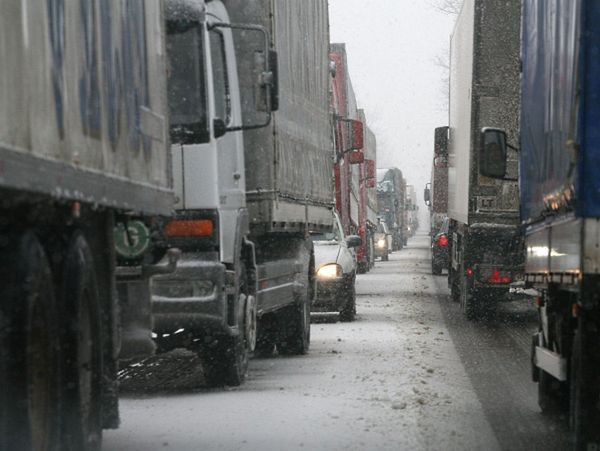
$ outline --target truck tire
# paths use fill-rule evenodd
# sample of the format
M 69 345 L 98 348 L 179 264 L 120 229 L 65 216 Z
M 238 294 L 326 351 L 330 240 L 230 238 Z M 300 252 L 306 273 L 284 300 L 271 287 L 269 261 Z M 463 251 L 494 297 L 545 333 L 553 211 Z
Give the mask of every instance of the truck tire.
M 345 322 L 351 322 L 355 320 L 356 310 L 356 296 L 355 281 L 353 277 L 344 291 L 344 296 L 346 297 L 347 301 L 340 313 L 339 316 L 340 321 Z
M 277 319 L 274 315 L 270 314 L 262 316 L 258 322 L 257 339 L 255 351 L 254 355 L 260 357 L 270 357 L 274 353 L 278 336 Z
M 461 284 L 460 295 L 460 301 L 461 309 L 463 313 L 467 320 L 474 320 L 478 319 L 481 313 L 481 307 L 479 297 L 477 291 L 473 289 L 466 286 L 466 281 Z
M 305 242 L 306 250 L 309 254 L 308 261 L 308 272 L 303 277 L 305 282 L 302 290 L 296 293 L 297 298 L 294 304 L 284 309 L 282 318 L 283 322 L 282 327 L 283 339 L 278 348 L 281 353 L 292 355 L 302 355 L 308 352 L 310 344 L 310 308 L 315 295 L 315 271 L 314 254 L 311 241 Z
M 13 450 L 21 449 L 50 450 L 58 449 L 60 422 L 60 383 L 59 372 L 60 358 L 57 325 L 57 307 L 54 295 L 55 291 L 51 269 L 43 249 L 35 234 L 29 231 L 8 240 L 8 246 L 0 250 L 0 272 L 4 280 L 0 287 L 0 319 L 3 323 L 0 338 L 0 367 L 1 373 L 0 400 L 0 449 Z
M 202 360 L 203 372 L 206 384 L 211 387 L 221 387 L 226 385 L 233 386 L 239 386 L 244 382 L 247 372 L 249 356 L 244 344 L 243 333 L 241 333 L 233 337 L 222 336 L 218 338 L 209 346 L 205 346 L 199 354 Z
M 244 382 L 247 375 L 249 358 L 249 354 L 254 351 L 256 344 L 256 305 L 255 298 L 249 293 L 247 267 L 243 264 L 239 264 L 240 271 L 235 295 L 239 306 L 243 309 L 242 323 L 238 329 L 239 333 L 233 336 L 224 336 L 217 339 L 211 346 L 207 347 L 201 355 L 203 362 L 204 375 L 206 383 L 210 386 L 239 386 Z
M 592 445 L 596 445 L 600 439 L 600 434 L 598 430 L 598 426 L 600 419 L 600 413 L 598 409 L 598 402 L 600 395 L 600 389 L 598 382 L 599 368 L 597 359 L 598 346 L 592 342 L 598 339 L 587 339 L 581 331 L 585 319 L 580 317 L 580 324 L 575 336 L 571 358 L 570 389 L 570 425 L 575 451 L 592 449 Z
M 284 341 L 280 344 L 279 349 L 282 353 L 290 355 L 303 355 L 307 353 L 310 345 L 310 306 L 307 298 L 298 303 L 287 308 L 283 318 Z
M 538 404 L 543 414 L 548 415 L 555 415 L 567 411 L 569 406 L 568 397 L 568 387 L 566 384 L 559 381 L 549 374 L 541 369 L 538 369 Z
M 63 306 L 63 321 L 62 348 L 65 358 L 63 370 L 63 416 L 65 420 L 63 441 L 65 450 L 100 450 L 102 441 L 102 344 L 101 319 L 94 261 L 88 244 L 82 233 L 74 232 L 68 244 L 64 257 L 62 296 Z

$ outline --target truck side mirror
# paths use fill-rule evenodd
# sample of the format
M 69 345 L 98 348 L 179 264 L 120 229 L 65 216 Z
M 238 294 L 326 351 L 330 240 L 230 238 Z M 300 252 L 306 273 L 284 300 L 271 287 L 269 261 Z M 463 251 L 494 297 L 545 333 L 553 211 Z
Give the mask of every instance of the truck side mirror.
M 434 152 L 436 156 L 443 155 L 447 155 L 448 151 L 448 133 L 449 129 L 448 125 L 443 127 L 439 127 L 435 128 L 434 137 Z
M 481 130 L 481 144 L 479 156 L 479 171 L 481 175 L 496 179 L 504 179 L 506 175 L 507 163 L 507 151 L 506 134 L 504 130 L 486 127 Z
M 357 151 L 349 153 L 349 164 L 353 165 L 354 164 L 362 164 L 364 161 L 364 153 L 361 151 Z
M 431 204 L 431 194 L 430 189 L 431 183 L 427 183 L 427 184 L 424 190 L 424 201 L 427 206 L 430 206 Z

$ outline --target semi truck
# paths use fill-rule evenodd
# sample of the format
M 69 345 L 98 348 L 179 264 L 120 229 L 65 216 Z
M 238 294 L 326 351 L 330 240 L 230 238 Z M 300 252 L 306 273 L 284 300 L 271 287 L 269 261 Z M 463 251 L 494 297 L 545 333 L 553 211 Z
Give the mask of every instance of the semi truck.
M 335 145 L 334 164 L 335 204 L 345 234 L 357 234 L 360 227 L 359 208 L 360 201 L 359 178 L 359 165 L 364 163 L 363 147 L 364 143 L 364 124 L 359 119 L 356 97 L 348 71 L 346 50 L 345 43 L 332 43 L 330 47 L 330 57 L 332 64 L 331 91 L 331 102 L 333 133 Z
M 525 232 L 525 281 L 535 299 L 539 313 L 539 326 L 532 339 L 532 376 L 538 387 L 538 401 L 543 412 L 568 412 L 574 450 L 598 449 L 600 445 L 600 353 L 598 349 L 600 324 L 600 253 L 600 206 L 598 173 L 599 169 L 600 65 L 597 53 L 600 42 L 600 4 L 590 0 L 540 2 L 524 0 L 522 11 L 522 72 L 521 95 L 520 181 L 521 219 Z M 516 145 L 515 136 L 502 130 L 502 124 L 489 119 L 482 134 L 484 144 L 483 165 L 488 174 L 502 180 L 510 176 L 506 161 L 510 147 Z
M 450 219 L 450 265 L 448 278 L 452 299 L 460 304 L 466 318 L 477 318 L 497 301 L 506 297 L 511 283 L 522 276 L 523 262 L 522 239 L 519 227 L 519 199 L 516 179 L 517 165 L 515 151 L 510 153 L 509 175 L 506 180 L 498 180 L 484 175 L 479 171 L 481 151 L 480 131 L 484 124 L 494 123 L 505 129 L 509 140 L 516 141 L 519 130 L 519 49 L 520 0 L 465 0 L 451 37 L 448 166 L 448 215 Z
M 377 229 L 377 211 L 376 164 L 377 146 L 376 137 L 373 131 L 368 127 L 364 111 L 365 110 L 359 109 L 359 117 L 364 125 L 364 144 L 363 148 L 364 158 L 364 162 L 358 166 L 359 172 L 359 225 L 358 234 L 362 240 L 362 244 L 357 249 L 357 253 L 358 269 L 360 273 L 368 272 L 374 265 L 375 253 L 375 244 L 374 235 Z
M 448 207 L 448 126 L 435 128 L 434 137 L 434 153 L 431 166 L 431 174 L 430 181 L 426 186 L 424 192 L 424 200 L 429 209 L 430 217 L 430 236 L 435 236 L 438 232 L 441 225 L 444 219 L 447 215 Z
M 101 448 L 102 428 L 118 427 L 117 359 L 152 354 L 149 278 L 154 274 L 174 269 L 177 253 L 171 250 L 167 264 L 158 264 L 165 251 L 159 245 L 159 218 L 171 215 L 174 202 L 168 140 L 163 8 L 161 2 L 126 2 L 111 0 L 102 3 L 49 1 L 42 7 L 27 7 L 27 2 L 1 2 L 0 10 L 0 262 L 0 448 L 9 450 L 96 450 Z
M 330 57 L 333 64 L 331 99 L 335 142 L 334 175 L 336 206 L 345 234 L 358 234 L 363 242 L 355 249 L 359 273 L 366 273 L 374 265 L 373 242 L 373 232 L 376 221 L 372 210 L 375 183 L 374 176 L 376 152 L 375 134 L 366 127 L 366 118 L 363 110 L 358 108 L 349 72 L 345 44 L 339 43 L 330 45 Z
M 245 378 L 251 353 L 305 354 L 310 345 L 310 308 L 315 292 L 314 253 L 308 231 L 331 231 L 333 196 L 331 180 L 333 147 L 329 114 L 329 39 L 327 1 L 323 0 L 300 2 L 231 0 L 194 3 L 185 0 L 178 9 L 193 8 L 187 15 L 199 18 L 193 22 L 175 17 L 167 35 L 167 46 L 173 48 L 171 64 L 181 57 L 180 73 L 170 75 L 171 131 L 174 188 L 177 196 L 175 219 L 164 225 L 167 246 L 179 248 L 183 252 L 175 274 L 154 277 L 152 284 L 155 340 L 161 351 L 183 346 L 198 353 L 208 385 L 240 385 Z M 187 95 L 192 85 L 197 95 L 192 99 Z M 206 70 L 191 71 L 198 64 Z
M 390 168 L 381 168 L 377 169 L 377 187 L 378 209 L 378 216 L 386 223 L 392 238 L 392 251 L 401 250 L 407 242 L 407 225 L 406 223 L 407 215 L 405 211 L 406 201 L 406 182 L 400 169 L 394 167 Z
M 404 210 L 405 214 L 405 234 L 406 240 L 409 238 L 414 236 L 419 226 L 418 215 L 418 206 L 416 203 L 416 193 L 414 185 L 410 185 L 406 184 L 406 191 L 405 206 Z

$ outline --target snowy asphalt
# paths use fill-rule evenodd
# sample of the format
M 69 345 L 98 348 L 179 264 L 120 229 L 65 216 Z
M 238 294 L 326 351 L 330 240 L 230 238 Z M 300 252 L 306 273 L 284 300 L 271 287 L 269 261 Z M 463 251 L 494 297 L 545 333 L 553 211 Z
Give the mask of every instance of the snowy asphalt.
M 241 388 L 209 389 L 203 386 L 201 365 L 193 354 L 179 350 L 147 360 L 122 372 L 121 429 L 105 432 L 103 450 L 252 450 L 560 450 L 568 447 L 565 419 L 543 417 L 537 405 L 537 386 L 531 382 L 529 360 L 530 335 L 535 328 L 535 311 L 528 300 L 520 299 L 499 305 L 493 318 L 470 323 L 462 317 L 458 305 L 450 302 L 445 276 L 431 276 L 427 235 L 418 235 L 410 240 L 406 248 L 391 255 L 389 262 L 377 262 L 375 269 L 357 279 L 357 320 L 352 323 L 339 323 L 329 316 L 312 325 L 311 352 L 302 357 L 278 357 L 251 360 L 248 381 Z

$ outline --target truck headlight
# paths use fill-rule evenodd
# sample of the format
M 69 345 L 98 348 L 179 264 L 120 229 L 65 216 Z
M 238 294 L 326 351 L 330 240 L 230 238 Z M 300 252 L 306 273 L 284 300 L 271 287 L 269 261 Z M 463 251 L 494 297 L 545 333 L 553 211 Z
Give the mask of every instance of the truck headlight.
M 342 273 L 342 269 L 340 265 L 336 264 L 328 264 L 318 269 L 317 273 L 317 277 L 325 279 L 330 279 L 340 277 Z
M 379 239 L 377 242 L 377 246 L 380 248 L 384 248 L 386 244 L 386 240 L 384 239 Z

